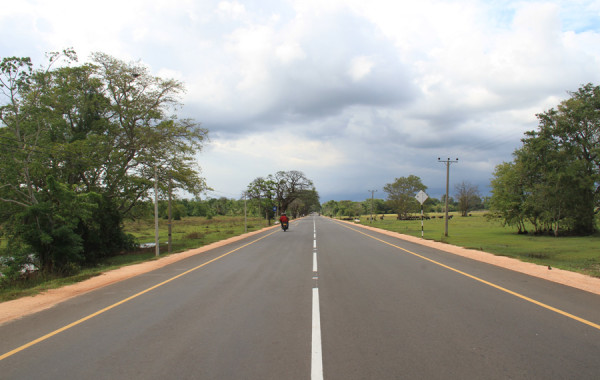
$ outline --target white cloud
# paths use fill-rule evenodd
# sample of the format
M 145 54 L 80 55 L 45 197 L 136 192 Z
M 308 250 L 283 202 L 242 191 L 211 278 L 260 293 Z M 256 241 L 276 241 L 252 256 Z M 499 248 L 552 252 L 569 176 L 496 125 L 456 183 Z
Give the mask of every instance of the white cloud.
M 360 56 L 352 59 L 348 73 L 354 82 L 359 81 L 369 74 L 375 65 L 375 62 L 369 57 L 364 56 Z
M 238 193 L 253 178 L 280 170 L 304 169 L 326 196 L 344 192 L 362 194 L 366 182 L 371 188 L 408 174 L 422 175 L 430 188 L 442 187 L 438 174 L 444 169 L 435 160 L 439 154 L 461 156 L 455 178 L 485 185 L 494 166 L 510 157 L 523 131 L 536 128 L 535 114 L 554 106 L 585 82 L 600 83 L 600 6 L 595 0 L 517 1 L 452 0 L 390 1 L 333 0 L 243 1 L 144 0 L 103 2 L 22 0 L 0 8 L 0 33 L 11 38 L 0 40 L 0 56 L 29 55 L 38 62 L 45 51 L 74 47 L 83 61 L 93 51 L 102 51 L 127 61 L 143 61 L 157 74 L 186 82 L 185 116 L 199 120 L 213 134 L 212 142 L 201 158 L 209 184 Z
M 306 58 L 306 54 L 297 42 L 284 42 L 278 46 L 275 50 L 275 54 L 280 61 L 285 64 L 288 64 L 292 62 Z
M 245 6 L 242 4 L 234 1 L 234 2 L 223 1 L 218 4 L 217 13 L 221 16 L 225 17 L 229 17 L 233 19 L 240 19 L 246 12 Z
M 311 140 L 305 136 L 299 136 L 289 131 L 274 131 L 269 133 L 254 134 L 235 139 L 225 140 L 217 139 L 212 142 L 212 149 L 217 155 L 248 157 L 264 162 L 271 161 L 282 167 L 299 167 L 308 168 L 317 167 L 321 168 L 338 166 L 347 160 L 343 152 L 336 147 L 332 142 Z

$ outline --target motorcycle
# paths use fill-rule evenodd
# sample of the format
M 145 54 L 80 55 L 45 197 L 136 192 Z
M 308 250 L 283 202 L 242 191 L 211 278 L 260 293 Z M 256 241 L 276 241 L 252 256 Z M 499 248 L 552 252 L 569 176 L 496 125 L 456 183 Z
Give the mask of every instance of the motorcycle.
M 289 225 L 289 222 L 285 221 L 287 222 L 281 222 L 281 228 L 282 228 L 284 232 L 288 229 Z

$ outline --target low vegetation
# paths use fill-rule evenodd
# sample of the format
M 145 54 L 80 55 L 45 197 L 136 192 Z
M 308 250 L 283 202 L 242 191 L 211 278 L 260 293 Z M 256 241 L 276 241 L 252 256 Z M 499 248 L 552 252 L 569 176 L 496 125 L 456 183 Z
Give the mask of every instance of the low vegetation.
M 179 252 L 190 249 L 199 247 L 234 236 L 242 234 L 245 230 L 244 217 L 235 216 L 233 217 L 222 217 L 220 216 L 209 219 L 202 217 L 188 217 L 172 221 L 172 248 L 173 252 Z M 154 243 L 155 239 L 154 232 L 154 221 L 150 219 L 145 219 L 125 223 L 125 231 L 133 235 L 140 244 L 149 243 Z M 159 220 L 159 230 L 160 252 L 167 252 L 168 228 L 167 220 Z M 264 219 L 253 217 L 248 217 L 247 231 L 250 232 L 266 227 L 266 223 Z
M 467 248 L 479 250 L 499 255 L 516 258 L 520 260 L 582 273 L 596 277 L 600 277 L 600 254 L 598 247 L 600 240 L 600 232 L 587 236 L 570 236 L 557 238 L 551 235 L 517 234 L 516 228 L 503 227 L 502 222 L 498 220 L 490 220 L 486 218 L 484 212 L 473 212 L 468 217 L 461 217 L 458 212 L 450 213 L 453 217 L 449 221 L 449 237 L 444 236 L 444 220 L 441 213 L 431 213 L 427 215 L 431 218 L 424 221 L 424 238 Z M 360 218 L 362 224 L 368 225 L 417 237 L 421 237 L 421 219 L 411 220 L 397 220 L 395 215 L 386 215 L 382 221 L 381 214 L 370 224 L 368 215 Z

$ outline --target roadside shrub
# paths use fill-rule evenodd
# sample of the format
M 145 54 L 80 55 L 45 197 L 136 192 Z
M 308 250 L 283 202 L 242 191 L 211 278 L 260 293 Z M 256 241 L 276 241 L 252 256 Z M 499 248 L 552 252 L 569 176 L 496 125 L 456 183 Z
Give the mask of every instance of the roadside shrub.
M 8 249 L 4 251 L 2 256 L 0 256 L 0 286 L 3 286 L 21 279 L 28 276 L 30 274 L 38 271 L 39 266 L 35 259 L 35 255 L 31 254 L 28 250 L 19 248 L 21 247 L 14 247 L 10 251 L 10 255 Z
M 205 235 L 204 233 L 200 232 L 193 232 L 188 234 L 184 237 L 187 239 L 202 239 Z

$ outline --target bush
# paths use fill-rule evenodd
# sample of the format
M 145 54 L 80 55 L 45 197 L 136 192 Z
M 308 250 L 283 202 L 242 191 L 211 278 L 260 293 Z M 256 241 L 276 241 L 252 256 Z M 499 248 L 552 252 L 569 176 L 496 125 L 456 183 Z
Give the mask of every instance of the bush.
M 30 273 L 37 271 L 39 267 L 35 260 L 35 256 L 27 251 L 23 250 L 14 250 L 12 254 L 8 255 L 7 251 L 3 252 L 4 256 L 0 256 L 0 287 L 16 281 L 26 276 Z

